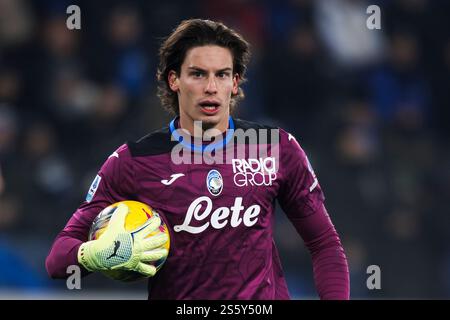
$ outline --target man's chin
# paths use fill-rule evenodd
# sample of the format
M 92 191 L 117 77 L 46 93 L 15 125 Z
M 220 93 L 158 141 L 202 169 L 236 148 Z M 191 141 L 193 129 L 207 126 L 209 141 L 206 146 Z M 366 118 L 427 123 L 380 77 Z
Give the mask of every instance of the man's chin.
M 203 130 L 207 130 L 213 128 L 219 124 L 220 122 L 220 117 L 216 116 L 206 116 L 202 115 L 195 121 L 201 121 L 202 128 Z

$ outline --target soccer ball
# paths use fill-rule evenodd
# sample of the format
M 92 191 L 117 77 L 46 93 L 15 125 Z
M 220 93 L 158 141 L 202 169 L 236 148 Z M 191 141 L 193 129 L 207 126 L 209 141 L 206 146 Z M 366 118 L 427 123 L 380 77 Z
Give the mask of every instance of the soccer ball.
M 144 203 L 136 201 L 127 200 L 115 203 L 103 209 L 93 221 L 89 234 L 89 240 L 99 239 L 104 232 L 109 222 L 112 215 L 118 206 L 118 205 L 122 203 L 128 206 L 129 210 L 125 220 L 125 229 L 128 231 L 132 231 L 139 228 L 149 219 L 153 216 L 159 216 L 161 219 L 161 224 L 158 230 L 151 233 L 148 237 L 154 236 L 159 233 L 165 233 L 169 236 L 168 228 L 159 214 L 149 206 Z M 115 270 L 109 270 L 102 272 L 107 276 L 115 280 L 124 281 L 126 282 L 139 280 L 147 278 L 145 276 L 135 271 Z M 156 267 L 157 272 L 161 268 L 166 260 L 166 258 L 163 258 L 155 262 L 147 262 Z M 170 246 L 170 238 L 165 244 L 160 247 L 169 250 Z

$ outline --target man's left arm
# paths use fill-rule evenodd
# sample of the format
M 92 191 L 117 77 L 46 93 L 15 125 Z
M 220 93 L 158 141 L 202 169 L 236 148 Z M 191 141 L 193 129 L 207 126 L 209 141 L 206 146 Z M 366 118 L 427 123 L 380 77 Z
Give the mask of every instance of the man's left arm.
M 304 151 L 292 135 L 280 130 L 280 162 L 279 173 L 281 180 L 281 187 L 278 199 L 282 208 L 304 241 L 312 257 L 314 280 L 320 299 L 335 299 L 340 300 L 349 299 L 350 286 L 347 259 L 338 234 L 330 218 L 324 205 L 324 196 L 315 174 Z

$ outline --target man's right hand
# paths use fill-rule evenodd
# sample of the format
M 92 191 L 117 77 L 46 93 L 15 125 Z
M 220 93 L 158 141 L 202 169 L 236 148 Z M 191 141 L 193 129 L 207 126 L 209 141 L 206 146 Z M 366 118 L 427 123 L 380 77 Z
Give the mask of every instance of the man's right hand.
M 80 264 L 90 271 L 121 270 L 126 270 L 135 271 L 149 277 L 155 276 L 156 268 L 146 262 L 156 261 L 168 255 L 168 250 L 159 247 L 168 241 L 168 236 L 163 233 L 146 238 L 151 233 L 160 227 L 161 222 L 160 218 L 156 216 L 151 217 L 139 231 L 130 232 L 125 230 L 125 219 L 128 213 L 128 207 L 124 204 L 119 204 L 112 216 L 108 225 L 105 231 L 99 239 L 86 242 L 81 245 L 78 252 L 78 260 Z

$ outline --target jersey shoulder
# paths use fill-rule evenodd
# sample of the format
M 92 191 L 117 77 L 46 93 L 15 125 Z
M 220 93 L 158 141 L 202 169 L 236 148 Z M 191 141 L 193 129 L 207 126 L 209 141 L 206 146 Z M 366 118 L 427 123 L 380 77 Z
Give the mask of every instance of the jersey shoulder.
M 241 119 L 238 119 L 234 118 L 235 129 L 241 129 L 245 130 L 250 129 L 257 129 L 255 130 L 262 129 L 269 129 L 267 130 L 274 129 L 278 129 L 277 127 L 263 124 L 258 123 Z
M 279 128 L 273 126 L 245 120 L 239 119 L 234 119 L 235 130 L 234 135 L 235 139 L 236 139 L 235 143 L 248 145 L 249 144 L 269 144 L 276 143 L 280 140 L 279 137 Z
M 129 140 L 127 143 L 131 156 L 134 157 L 154 155 L 157 155 L 166 153 L 171 152 L 172 148 L 177 144 L 177 141 L 172 141 L 170 131 L 168 127 L 164 127 L 146 135 L 135 142 Z

